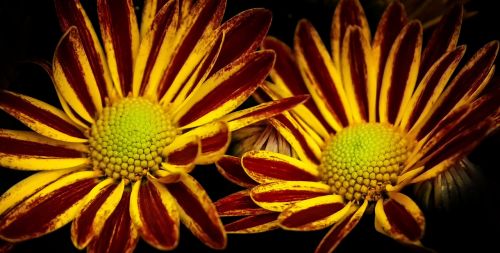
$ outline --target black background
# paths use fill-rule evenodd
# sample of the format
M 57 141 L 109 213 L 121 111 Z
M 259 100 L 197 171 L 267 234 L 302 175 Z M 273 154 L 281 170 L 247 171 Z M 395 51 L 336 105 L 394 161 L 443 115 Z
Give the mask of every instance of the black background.
M 30 95 L 53 104 L 57 104 L 57 99 L 49 77 L 39 68 L 24 61 L 35 59 L 51 60 L 54 49 L 61 35 L 51 0 L 20 0 L 14 1 L 0 0 L 0 87 Z M 497 248 L 497 241 L 500 234 L 500 218 L 498 176 L 500 167 L 498 161 L 500 142 L 500 134 L 496 133 L 485 140 L 470 156 L 471 160 L 479 166 L 483 175 L 483 180 L 478 181 L 471 190 L 476 192 L 473 198 L 465 200 L 450 211 L 425 210 L 427 221 L 426 234 L 423 240 L 424 245 L 439 252 L 473 251 L 478 252 L 488 252 Z M 226 17 L 230 17 L 243 10 L 256 7 L 264 7 L 273 11 L 273 23 L 269 33 L 291 45 L 295 26 L 300 18 L 307 18 L 312 22 L 327 44 L 335 0 L 317 0 L 286 1 L 272 0 L 228 0 Z M 277 230 L 267 233 L 248 235 L 228 235 L 228 246 L 225 252 L 312 252 L 327 230 L 311 232 L 290 232 Z M 464 21 L 461 37 L 458 44 L 468 44 L 468 56 L 487 42 L 500 38 L 500 14 L 495 12 L 495 1 L 472 1 L 468 5 L 469 9 L 478 10 L 479 14 Z M 341 243 L 336 252 L 357 252 L 369 250 L 371 252 L 416 252 L 417 250 L 406 247 L 376 232 L 373 226 L 373 216 L 366 215 L 355 230 Z M 79 252 L 72 245 L 70 240 L 69 225 L 43 237 L 18 244 L 13 252 Z M 205 188 L 214 201 L 240 189 L 221 178 L 213 166 L 201 166 L 195 170 L 193 174 Z M 220 252 L 209 249 L 199 242 L 186 228 L 182 227 L 179 247 L 172 252 Z M 0 191 L 2 192 L 31 173 L 14 171 L 0 168 Z M 23 125 L 4 113 L 0 111 L 0 127 L 11 129 L 26 129 Z M 379 9 L 370 8 L 366 10 L 370 24 L 374 28 L 381 13 Z M 95 20 L 95 2 L 88 0 L 82 0 L 91 17 Z M 148 245 L 141 240 L 135 252 L 156 252 Z M 367 6 L 368 1 L 362 1 L 363 6 Z M 494 77 L 498 82 L 498 74 Z

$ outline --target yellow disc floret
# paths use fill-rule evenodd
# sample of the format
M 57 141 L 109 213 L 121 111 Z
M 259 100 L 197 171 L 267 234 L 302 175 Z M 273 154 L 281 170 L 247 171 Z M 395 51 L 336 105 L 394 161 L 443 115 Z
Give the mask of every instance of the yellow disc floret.
M 349 127 L 344 129 L 332 137 L 327 144 L 323 153 L 320 166 L 319 167 L 322 180 L 331 187 L 333 193 L 341 195 L 347 200 L 354 200 L 359 202 L 365 199 L 372 201 L 377 200 L 381 195 L 387 184 L 394 185 L 407 159 L 411 146 L 404 134 L 398 131 L 393 126 L 376 123 L 367 123 Z
M 106 175 L 115 179 L 123 178 L 128 181 L 136 181 L 140 179 L 150 170 L 157 170 L 163 160 L 161 155 L 163 148 L 172 142 L 177 135 L 177 131 L 168 114 L 160 105 L 143 98 L 125 98 L 120 100 L 111 106 L 105 107 L 97 120 L 92 126 L 89 139 L 90 147 L 90 155 L 94 168 L 102 170 Z

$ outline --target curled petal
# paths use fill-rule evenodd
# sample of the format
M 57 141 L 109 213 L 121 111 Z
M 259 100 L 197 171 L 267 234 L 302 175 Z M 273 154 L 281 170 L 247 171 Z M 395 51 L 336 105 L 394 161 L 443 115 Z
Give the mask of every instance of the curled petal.
M 235 216 L 258 215 L 270 212 L 267 210 L 263 209 L 254 203 L 250 196 L 250 192 L 247 188 L 247 190 L 243 190 L 232 194 L 225 197 L 214 203 L 220 216 Z
M 199 137 L 195 135 L 182 135 L 178 137 L 162 151 L 162 155 L 166 158 L 166 163 L 169 165 L 181 167 L 186 167 L 185 171 L 189 171 L 194 165 L 201 152 L 201 146 Z
M 256 182 L 251 178 L 246 173 L 243 168 L 241 162 L 241 158 L 227 155 L 225 155 L 219 159 L 216 163 L 217 168 L 220 174 L 230 181 L 240 186 L 247 188 L 251 187 L 256 185 Z
M 269 213 L 245 217 L 225 225 L 225 228 L 228 233 L 240 234 L 257 233 L 264 232 L 279 228 L 279 224 L 277 220 L 279 213 L 275 212 L 271 212 L 273 213 Z
M 197 164 L 209 164 L 215 162 L 220 159 L 227 149 L 229 145 L 230 137 L 230 133 L 228 127 L 226 123 L 222 121 L 217 121 L 196 128 L 184 134 L 186 138 L 190 136 L 196 136 L 200 139 L 201 147 L 201 152 L 196 161 Z

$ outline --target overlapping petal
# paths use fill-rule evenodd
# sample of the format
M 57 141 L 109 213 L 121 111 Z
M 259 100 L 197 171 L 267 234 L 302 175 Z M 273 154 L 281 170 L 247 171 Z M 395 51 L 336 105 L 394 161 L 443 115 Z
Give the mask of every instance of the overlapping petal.
M 257 183 L 245 173 L 241 163 L 241 158 L 227 155 L 225 155 L 219 159 L 216 163 L 217 168 L 220 174 L 230 181 L 234 183 L 243 187 L 248 188 L 256 185 Z
M 279 228 L 279 223 L 278 225 L 277 217 L 279 213 L 273 212 L 264 214 L 248 216 L 235 221 L 225 225 L 225 228 L 228 233 L 240 234 L 239 233 L 245 234 L 250 233 L 257 233 L 264 232 L 278 228 Z
M 258 215 L 263 214 L 271 212 L 264 209 L 255 204 L 252 200 L 250 196 L 250 190 L 246 189 L 229 195 L 215 202 L 215 205 L 217 209 L 218 214 L 222 216 L 235 216 L 254 215 Z
M 230 138 L 230 132 L 226 123 L 222 121 L 216 121 L 196 128 L 184 134 L 182 138 L 190 138 L 190 136 L 196 136 L 199 138 L 201 145 L 201 152 L 196 159 L 196 164 L 207 164 L 212 163 L 218 160 L 225 152 L 229 144 Z

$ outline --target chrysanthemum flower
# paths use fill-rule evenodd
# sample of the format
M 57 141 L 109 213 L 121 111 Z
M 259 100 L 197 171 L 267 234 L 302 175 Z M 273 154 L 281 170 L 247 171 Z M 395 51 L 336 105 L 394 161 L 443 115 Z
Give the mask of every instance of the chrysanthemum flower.
M 275 99 L 300 94 L 311 94 L 313 99 L 269 121 L 290 144 L 297 154 L 298 158 L 264 150 L 246 152 L 242 158 L 227 156 L 216 164 L 227 178 L 248 189 L 230 195 L 218 201 L 216 205 L 221 215 L 247 216 L 226 225 L 226 231 L 236 233 L 260 232 L 279 227 L 289 230 L 307 231 L 332 227 L 317 248 L 315 252 L 331 252 L 356 225 L 367 210 L 374 210 L 376 230 L 401 242 L 420 246 L 425 227 L 425 218 L 416 203 L 401 191 L 405 186 L 425 181 L 453 167 L 498 125 L 500 102 L 500 89 L 494 87 L 486 92 L 485 88 L 494 72 L 494 62 L 500 45 L 497 41 L 486 44 L 459 69 L 458 66 L 465 52 L 465 46 L 457 46 L 463 9 L 459 7 L 452 9 L 437 27 L 426 46 L 422 46 L 422 27 L 420 22 L 407 19 L 402 5 L 396 1 L 387 8 L 380 21 L 373 39 L 360 3 L 356 0 L 342 0 L 337 7 L 333 18 L 330 55 L 313 26 L 307 21 L 301 21 L 296 28 L 293 51 L 277 39 L 269 38 L 264 41 L 263 48 L 276 50 L 277 60 L 271 75 L 272 82 L 263 87 L 271 99 Z
M 31 97 L 7 91 L 0 91 L 0 108 L 34 130 L 28 131 L 0 129 L 0 165 L 19 170 L 41 171 L 16 184 L 0 197 L 0 237 L 10 242 L 19 242 L 44 235 L 72 221 L 70 238 L 78 249 L 87 247 L 90 252 L 132 252 L 140 236 L 153 247 L 164 250 L 175 248 L 179 240 L 179 226 L 180 220 L 207 246 L 218 249 L 226 247 L 226 234 L 214 206 L 204 189 L 189 173 L 195 165 L 212 163 L 221 157 L 229 144 L 230 132 L 288 109 L 304 101 L 305 96 L 276 101 L 232 113 L 263 81 L 272 67 L 275 57 L 272 51 L 255 51 L 267 32 L 271 19 L 270 13 L 262 9 L 247 10 L 221 24 L 226 2 L 213 0 L 189 1 L 145 1 L 140 27 L 131 0 L 97 0 L 102 45 L 87 15 L 79 1 L 55 0 L 56 8 L 64 35 L 57 46 L 51 67 L 45 66 L 53 79 L 63 110 Z

